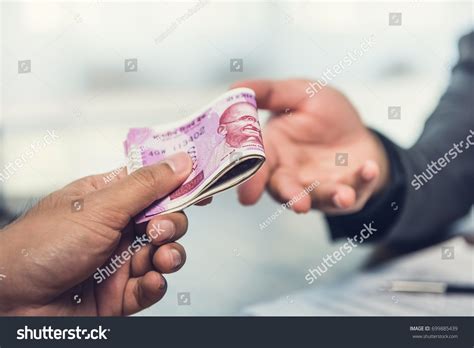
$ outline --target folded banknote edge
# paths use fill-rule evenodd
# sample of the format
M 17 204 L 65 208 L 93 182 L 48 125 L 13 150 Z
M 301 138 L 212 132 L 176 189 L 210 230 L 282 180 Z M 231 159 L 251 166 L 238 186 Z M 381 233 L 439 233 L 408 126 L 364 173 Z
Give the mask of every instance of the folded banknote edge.
M 266 159 L 264 154 L 253 154 L 246 156 L 243 160 L 254 158 L 261 160 L 257 164 L 246 172 L 242 173 L 242 175 L 228 181 L 226 185 L 221 185 L 213 189 L 208 189 L 224 175 L 234 168 L 236 166 L 224 167 L 220 170 L 218 175 L 214 176 L 201 190 L 197 190 L 191 197 L 194 197 L 185 201 L 175 207 L 159 213 L 147 215 L 145 210 L 138 215 L 135 219 L 136 224 L 142 223 L 150 220 L 154 216 L 176 212 L 184 209 L 216 194 L 225 190 L 241 184 L 250 179 L 261 167 L 264 163 Z

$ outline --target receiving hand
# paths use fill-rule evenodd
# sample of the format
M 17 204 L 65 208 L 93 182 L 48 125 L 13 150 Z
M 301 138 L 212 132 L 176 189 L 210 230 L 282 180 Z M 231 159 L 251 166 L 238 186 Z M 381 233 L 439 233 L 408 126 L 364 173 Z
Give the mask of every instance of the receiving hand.
M 259 108 L 271 110 L 274 114 L 263 131 L 265 149 L 267 160 L 257 174 L 239 187 L 239 200 L 246 205 L 256 203 L 265 189 L 279 202 L 287 202 L 314 183 L 319 182 L 318 186 L 307 195 L 302 197 L 291 206 L 295 212 L 307 212 L 313 207 L 330 214 L 346 214 L 360 210 L 371 196 L 382 189 L 388 181 L 389 166 L 384 149 L 378 138 L 363 125 L 357 112 L 347 98 L 335 89 L 326 86 L 310 97 L 306 91 L 310 81 L 302 80 L 272 81 L 259 80 L 239 82 L 231 87 L 248 87 L 255 91 Z M 335 157 L 339 153 L 348 153 L 347 163 L 344 156 Z

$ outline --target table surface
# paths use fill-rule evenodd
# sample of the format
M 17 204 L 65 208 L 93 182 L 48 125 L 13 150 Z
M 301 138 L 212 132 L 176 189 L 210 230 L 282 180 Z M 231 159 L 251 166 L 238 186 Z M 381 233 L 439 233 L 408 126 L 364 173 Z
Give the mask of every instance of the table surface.
M 252 306 L 246 308 L 243 313 L 249 315 L 268 315 L 351 316 L 474 316 L 474 294 L 447 294 L 404 293 L 387 291 L 391 281 L 402 280 L 439 281 L 463 284 L 474 284 L 474 246 L 466 243 L 464 238 L 457 237 L 443 243 L 393 261 L 375 271 L 357 272 L 347 279 L 340 279 L 330 284 L 321 284 L 317 282 L 308 285 L 306 289 L 291 293 L 279 298 Z M 442 254 L 443 247 L 452 247 L 454 252 L 451 259 L 443 259 Z

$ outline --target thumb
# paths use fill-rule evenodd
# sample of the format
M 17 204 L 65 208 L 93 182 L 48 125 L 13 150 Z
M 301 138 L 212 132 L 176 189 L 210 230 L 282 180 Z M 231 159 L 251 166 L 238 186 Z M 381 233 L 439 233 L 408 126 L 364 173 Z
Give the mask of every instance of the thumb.
M 141 168 L 113 184 L 97 192 L 97 199 L 101 202 L 101 206 L 107 210 L 116 211 L 126 214 L 130 217 L 134 216 L 158 199 L 165 197 L 181 185 L 191 173 L 192 165 L 192 161 L 188 154 L 181 152 L 169 157 L 159 163 Z

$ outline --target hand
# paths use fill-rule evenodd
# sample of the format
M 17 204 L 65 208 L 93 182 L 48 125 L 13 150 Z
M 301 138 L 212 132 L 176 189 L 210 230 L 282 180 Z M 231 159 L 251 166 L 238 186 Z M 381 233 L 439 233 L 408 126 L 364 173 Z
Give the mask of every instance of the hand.
M 287 202 L 314 183 L 319 182 L 319 186 L 293 204 L 292 209 L 296 212 L 306 212 L 313 208 L 317 208 L 328 214 L 346 214 L 360 210 L 371 196 L 382 189 L 388 181 L 389 166 L 383 146 L 375 135 L 363 125 L 357 112 L 345 96 L 336 90 L 326 86 L 310 97 L 306 90 L 309 86 L 309 81 L 301 80 L 275 81 L 262 81 L 242 81 L 232 87 L 247 87 L 256 91 L 258 108 L 269 109 L 276 114 L 270 119 L 263 132 L 264 143 L 267 160 L 254 177 L 240 186 L 238 191 L 241 203 L 247 205 L 256 203 L 266 187 L 272 196 L 279 202 Z M 336 166 L 336 153 L 348 153 L 348 166 Z
M 184 234 L 187 228 L 187 217 L 181 212 L 154 217 L 148 224 L 135 225 L 131 218 L 158 199 L 167 195 L 180 185 L 190 175 L 192 164 L 188 154 L 180 153 L 169 158 L 162 163 L 143 168 L 127 176 L 125 170 L 83 178 L 44 198 L 24 216 L 0 232 L 0 272 L 6 276 L 0 282 L 0 315 L 56 315 L 63 316 L 78 315 L 82 316 L 131 315 L 159 301 L 166 292 L 166 282 L 161 273 L 175 272 L 184 264 L 186 256 L 182 246 L 173 242 Z M 147 244 L 141 236 L 146 233 L 149 237 Z M 104 271 L 99 276 L 98 267 Z

